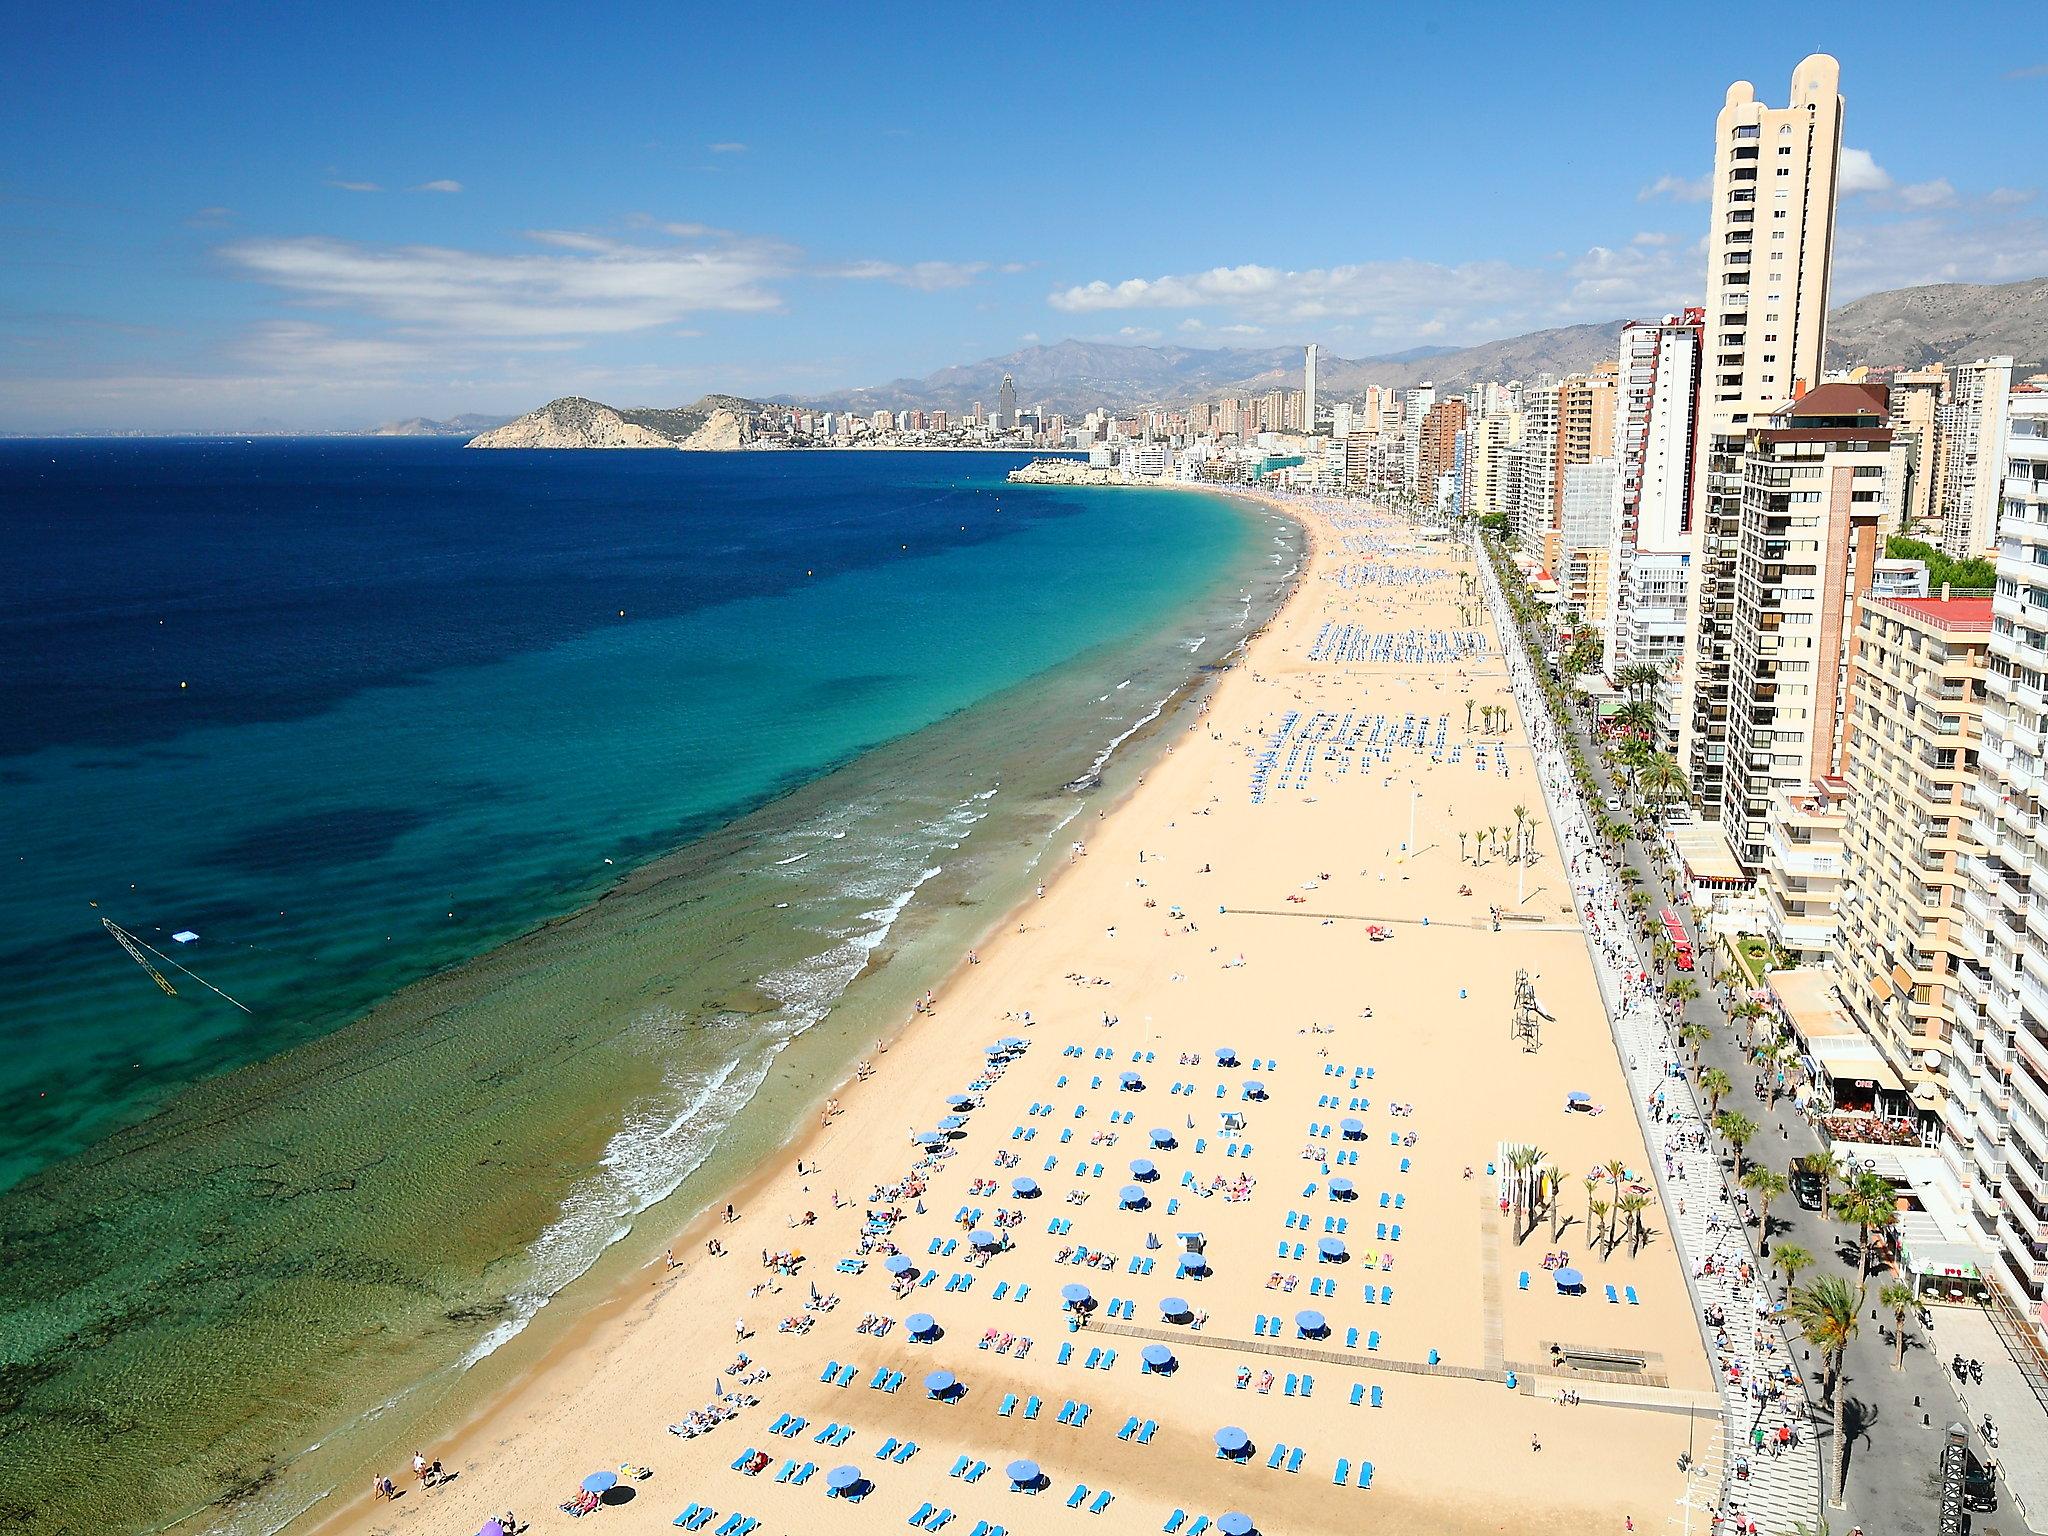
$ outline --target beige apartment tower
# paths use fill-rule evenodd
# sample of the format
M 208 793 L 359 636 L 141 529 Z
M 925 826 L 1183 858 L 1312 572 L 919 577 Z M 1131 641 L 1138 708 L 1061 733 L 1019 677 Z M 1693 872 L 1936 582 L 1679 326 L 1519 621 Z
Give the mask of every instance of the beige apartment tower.
M 1767 108 L 1747 81 L 1730 86 L 1717 121 L 1710 213 L 1705 340 L 1693 500 L 1687 627 L 1690 643 L 1681 682 L 1680 755 L 1704 815 L 1715 816 L 1726 798 L 1733 658 L 1737 621 L 1736 565 L 1741 522 L 1745 434 L 1820 378 L 1825 337 L 1843 112 L 1837 60 L 1818 53 L 1802 60 L 1793 72 L 1787 107 Z

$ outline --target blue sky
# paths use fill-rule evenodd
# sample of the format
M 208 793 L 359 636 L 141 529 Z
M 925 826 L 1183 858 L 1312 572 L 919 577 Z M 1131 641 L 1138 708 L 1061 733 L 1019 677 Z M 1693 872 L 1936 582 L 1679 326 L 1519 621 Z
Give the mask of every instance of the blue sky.
M 1997 281 L 2048 274 L 2048 37 L 2032 39 L 2009 8 L 1956 6 L 1933 28 L 1924 6 L 1719 6 L 1711 27 L 1649 6 L 1516 7 L 967 5 L 489 6 L 97 6 L 14 8 L 0 89 L 0 431 L 364 424 L 401 415 L 520 410 L 569 391 L 627 404 L 678 404 L 708 390 L 802 393 L 881 381 L 1067 336 L 1203 346 L 1318 342 L 1346 357 L 1657 311 L 1698 294 L 1712 121 L 1728 81 L 1747 77 L 1775 104 L 1805 51 L 1842 59 L 1852 193 L 1842 204 L 1835 295 L 1942 280 Z

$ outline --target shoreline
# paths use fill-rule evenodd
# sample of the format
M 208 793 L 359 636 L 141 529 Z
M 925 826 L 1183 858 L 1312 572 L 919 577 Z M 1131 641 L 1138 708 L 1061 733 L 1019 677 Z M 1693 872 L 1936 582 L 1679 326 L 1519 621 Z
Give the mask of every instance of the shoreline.
M 1675 1488 L 1672 1477 L 1656 1469 L 1671 1465 L 1677 1450 L 1693 1450 L 1694 1436 L 1712 1415 L 1712 1382 L 1674 1252 L 1662 1240 L 1624 1263 L 1614 1253 L 1585 1257 L 1586 1265 L 1605 1280 L 1630 1280 L 1630 1303 L 1634 1303 L 1634 1283 L 1646 1288 L 1641 1307 L 1617 1315 L 1588 1315 L 1564 1335 L 1586 1344 L 1620 1324 L 1623 1342 L 1643 1353 L 1646 1372 L 1636 1386 L 1599 1387 L 1588 1381 L 1584 1400 L 1596 1410 L 1590 1416 L 1530 1419 L 1530 1403 L 1548 1403 L 1553 1411 L 1569 1389 L 1580 1402 L 1578 1384 L 1538 1363 L 1554 1306 L 1544 1296 L 1523 1296 L 1495 1281 L 1483 1294 L 1472 1294 L 1475 1274 L 1486 1274 L 1496 1263 L 1534 1265 L 1534 1254 L 1504 1260 L 1496 1254 L 1503 1240 L 1490 1213 L 1492 1182 L 1459 1184 L 1455 1160 L 1466 1160 L 1466 1180 L 1473 1180 L 1473 1164 L 1496 1158 L 1508 1135 L 1566 1141 L 1561 1161 L 1584 1167 L 1620 1151 L 1632 1164 L 1646 1156 L 1631 1115 L 1600 1122 L 1588 1116 L 1567 1116 L 1568 1125 L 1549 1122 L 1564 1096 L 1561 1085 L 1584 1085 L 1600 1096 L 1626 1091 L 1603 1011 L 1595 1020 L 1580 1021 L 1597 1003 L 1582 933 L 1571 921 L 1488 938 L 1484 922 L 1427 923 L 1433 904 L 1470 894 L 1465 884 L 1452 894 L 1450 882 L 1484 881 L 1489 896 L 1500 874 L 1483 874 L 1478 861 L 1466 878 L 1462 868 L 1448 868 L 1448 833 L 1432 824 L 1430 842 L 1412 853 L 1387 847 L 1377 884 L 1364 887 L 1319 924 L 1275 922 L 1330 910 L 1321 894 L 1300 912 L 1277 907 L 1289 865 L 1297 882 L 1306 858 L 1331 858 L 1331 839 L 1373 847 L 1335 854 L 1334 869 L 1364 854 L 1368 868 L 1379 862 L 1378 841 L 1392 834 L 1406 791 L 1389 792 L 1392 775 L 1379 787 L 1351 779 L 1342 788 L 1390 800 L 1373 827 L 1372 817 L 1330 823 L 1335 811 L 1313 809 L 1321 794 L 1260 810 L 1222 803 L 1220 794 L 1202 806 L 1196 788 L 1241 786 L 1240 753 L 1249 757 L 1269 726 L 1245 720 L 1245 708 L 1269 713 L 1290 697 L 1309 708 L 1309 691 L 1322 700 L 1332 687 L 1346 700 L 1386 686 L 1398 721 L 1402 702 L 1424 702 L 1430 689 L 1445 693 L 1452 677 L 1423 670 L 1405 675 L 1397 667 L 1312 671 L 1318 665 L 1312 652 L 1305 663 L 1295 645 L 1317 633 L 1317 609 L 1362 610 L 1399 628 L 1399 607 L 1433 613 L 1449 605 L 1398 588 L 1343 593 L 1316 583 L 1333 552 L 1326 529 L 1301 508 L 1253 497 L 1304 524 L 1305 558 L 1290 578 L 1287 598 L 1228 668 L 1214 673 L 1194 718 L 1178 717 L 1173 724 L 1184 729 L 1164 733 L 1165 749 L 1112 805 L 1098 805 L 1098 819 L 1087 829 L 1087 855 L 1076 851 L 1048 882 L 1044 900 L 1026 899 L 982 943 L 972 964 L 966 957 L 955 963 L 939 991 L 938 1010 L 926 1018 L 912 1018 L 877 1051 L 871 1080 L 840 1084 L 843 1115 L 802 1128 L 735 1186 L 730 1197 L 741 1215 L 741 1231 L 726 1234 L 717 1197 L 684 1224 L 675 1239 L 681 1268 L 625 1279 L 529 1370 L 496 1395 L 477 1394 L 446 1439 L 429 1449 L 459 1474 L 453 1492 L 411 1491 L 397 1505 L 373 1505 L 344 1490 L 334 1506 L 312 1512 L 303 1529 L 327 1532 L 403 1532 L 421 1529 L 420 1520 L 447 1524 L 432 1514 L 448 1498 L 464 1507 L 456 1523 L 481 1519 L 510 1501 L 536 1530 L 560 1528 L 547 1505 L 571 1486 L 585 1464 L 607 1465 L 618 1458 L 659 1465 L 650 1500 L 677 1509 L 699 1497 L 711 1497 L 724 1509 L 732 1498 L 759 1512 L 766 1500 L 766 1519 L 803 1525 L 784 1500 L 818 1496 L 782 1493 L 763 1478 L 757 1486 L 725 1473 L 723 1462 L 743 1445 L 756 1444 L 767 1425 L 745 1410 L 745 1423 L 717 1432 L 701 1459 L 693 1442 L 678 1442 L 656 1434 L 659 1420 L 691 1407 L 701 1389 L 695 1384 L 735 1347 L 720 1340 L 721 1318 L 739 1313 L 748 1353 L 757 1354 L 775 1378 L 755 1388 L 768 1414 L 773 1408 L 799 1409 L 821 1423 L 852 1413 L 862 1420 L 862 1434 L 875 1434 L 871 1419 L 884 1414 L 888 1426 L 903 1430 L 901 1419 L 915 1421 L 915 1439 L 930 1443 L 930 1453 L 907 1473 L 886 1467 L 888 1482 L 905 1484 L 871 1519 L 869 1511 L 844 1510 L 844 1522 L 859 1529 L 897 1525 L 904 1497 L 936 1496 L 971 1499 L 967 1490 L 933 1482 L 952 1450 L 974 1453 L 978 1435 L 986 1445 L 1028 1444 L 1026 1425 L 994 1427 L 995 1442 L 943 1409 L 866 1393 L 841 1395 L 811 1384 L 824 1348 L 834 1350 L 834 1363 L 848 1358 L 862 1362 L 862 1374 L 878 1349 L 886 1366 L 902 1354 L 897 1341 L 853 1338 L 852 1316 L 863 1305 L 923 1305 L 942 1315 L 948 1333 L 959 1333 L 952 1346 L 940 1343 L 932 1359 L 953 1365 L 986 1389 L 993 1371 L 993 1384 L 1012 1384 L 1015 1390 L 1111 1395 L 1117 1414 L 1151 1390 L 1047 1372 L 1056 1362 L 1044 1357 L 1061 1338 L 1048 1312 L 1058 1303 L 1037 1303 L 1028 1309 L 997 1313 L 997 1328 L 1021 1324 L 1040 1334 L 1040 1348 L 1028 1366 L 965 1350 L 974 1323 L 954 1321 L 954 1314 L 1001 1298 L 1011 1279 L 1028 1276 L 1028 1290 L 1055 1293 L 1072 1273 L 1036 1267 L 1029 1250 L 1043 1246 L 1028 1224 L 1018 1228 L 1016 1252 L 998 1255 L 1010 1280 L 984 1301 L 933 1295 L 890 1304 L 878 1279 L 848 1280 L 826 1268 L 829 1254 L 849 1250 L 824 1231 L 841 1231 L 853 1217 L 826 1202 L 825 1182 L 858 1211 L 862 1189 L 887 1184 L 889 1169 L 899 1169 L 909 1154 L 897 1151 L 897 1127 L 908 1119 L 913 1129 L 941 1084 L 981 1076 L 981 1039 L 1010 1027 L 1016 1001 L 1031 1001 L 1032 1017 L 1022 1028 L 1031 1045 L 1014 1069 L 1017 1090 L 999 1075 L 984 1096 L 1007 1106 L 974 1110 L 961 1151 L 973 1152 L 977 1130 L 1024 1111 L 1016 1099 L 1031 1084 L 1042 1094 L 1053 1087 L 1049 1073 L 1062 1069 L 1051 1055 L 1051 1034 L 1068 1030 L 1129 1044 L 1131 1031 L 1170 1050 L 1181 1040 L 1186 1071 L 1186 1046 L 1206 1038 L 1209 1045 L 1218 1037 L 1189 1034 L 1185 1015 L 1201 1014 L 1196 1028 L 1235 1030 L 1249 1050 L 1291 1052 L 1290 1068 L 1314 1063 L 1299 1063 L 1312 1030 L 1332 1041 L 1317 1048 L 1319 1055 L 1348 1050 L 1340 1040 L 1368 1036 L 1366 1061 L 1379 1057 L 1381 1094 L 1421 1097 L 1427 1147 L 1449 1146 L 1429 1159 L 1435 1170 L 1426 1183 L 1408 1187 L 1417 1205 L 1410 1211 L 1418 1246 L 1403 1250 L 1403 1309 L 1360 1318 L 1388 1329 L 1394 1353 L 1418 1364 L 1400 1364 L 1418 1377 L 1389 1376 L 1389 1394 L 1401 1396 L 1406 1410 L 1398 1419 L 1373 1415 L 1345 1434 L 1369 1436 L 1382 1469 L 1404 1488 L 1399 1493 L 1379 1493 L 1375 1521 L 1395 1530 L 1474 1531 L 1495 1529 L 1493 1508 L 1480 1489 L 1468 1489 L 1444 1461 L 1485 1448 L 1485 1454 L 1510 1454 L 1514 1438 L 1525 1435 L 1533 1451 L 1543 1442 L 1557 1441 L 1556 1452 L 1533 1465 L 1535 1480 L 1518 1499 L 1524 1518 L 1586 1520 L 1592 1508 L 1619 1522 L 1616 1509 L 1632 1509 L 1640 1519 Z M 1240 895 L 1227 881 L 1248 870 L 1261 873 L 1252 899 L 1225 901 L 1220 913 L 1236 913 L 1205 921 L 1225 931 L 1225 943 L 1256 951 L 1262 968 L 1281 962 L 1274 983 L 1240 981 L 1232 968 L 1243 965 L 1243 954 L 1203 989 L 1168 990 L 1181 976 L 1165 977 L 1159 967 L 1168 961 L 1144 961 L 1156 949 L 1164 954 L 1193 954 L 1166 932 L 1164 944 L 1142 934 L 1144 923 L 1118 941 L 1117 909 L 1128 913 L 1130 881 L 1117 881 L 1129 861 L 1145 862 L 1145 851 L 1154 850 L 1161 884 L 1179 878 L 1174 870 L 1187 863 L 1194 874 L 1208 874 L 1208 862 L 1199 871 L 1187 858 L 1207 858 L 1210 841 L 1188 853 L 1189 838 L 1220 839 L 1216 895 Z M 1477 1035 L 1440 1038 L 1453 1017 L 1476 1020 L 1456 1002 L 1427 1001 L 1441 996 L 1447 976 L 1488 997 L 1485 1013 L 1499 1005 L 1505 959 L 1478 972 L 1457 960 L 1479 951 L 1539 959 L 1551 978 L 1544 981 L 1544 1001 L 1562 1021 L 1547 1032 L 1557 1038 L 1545 1038 L 1541 1056 Z M 810 1260 L 787 1285 L 766 1276 L 766 1284 L 801 1293 L 806 1283 L 848 1292 L 848 1302 L 839 1313 L 805 1320 L 796 1338 L 771 1330 L 759 1319 L 763 1306 L 773 1311 L 794 1305 L 762 1301 L 757 1287 L 740 1294 L 752 1271 L 752 1249 L 766 1237 L 766 1248 L 791 1243 L 790 1227 L 777 1224 L 778 1211 L 794 1224 L 802 1210 L 818 1210 L 819 1231 L 798 1230 Z M 1066 1440 L 1039 1456 L 1061 1456 L 1061 1476 L 1079 1470 L 1086 1484 L 1118 1476 L 1116 1497 L 1130 1501 L 1120 1512 L 1135 1520 L 1139 1509 L 1149 1509 L 1146 1519 L 1173 1502 L 1198 1507 L 1199 1487 L 1228 1473 L 1205 1473 L 1206 1458 L 1169 1461 L 1169 1468 L 1179 1468 L 1183 1478 L 1133 1489 L 1124 1479 L 1139 1477 L 1134 1465 L 1111 1461 L 1129 1454 L 1113 1446 L 1091 1449 L 1108 1435 Z M 1210 1371 L 1206 1350 L 1196 1350 L 1169 1402 L 1155 1410 L 1161 1419 L 1174 1415 L 1177 1435 L 1218 1420 L 1217 1415 L 1289 1415 L 1285 1430 L 1291 1437 L 1336 1429 L 1338 1418 L 1256 1397 L 1238 1400 L 1232 1392 L 1203 1391 Z M 1049 966 L 1072 970 L 1121 964 L 1136 949 L 1142 966 L 1138 993 L 1103 993 L 1117 1015 L 1102 1018 L 1104 1028 L 1122 1023 L 1123 1029 L 1103 1037 L 1093 1025 L 1062 1017 L 1060 999 L 1074 999 Z M 1248 1248 L 1264 1245 L 1264 1256 L 1228 1248 L 1219 1271 L 1248 1256 L 1253 1274 L 1224 1284 L 1215 1304 L 1225 1308 L 1225 1293 L 1240 1307 L 1299 1304 L 1265 1298 L 1281 1277 L 1257 1287 L 1256 1272 L 1264 1272 L 1272 1259 L 1270 1239 L 1245 1239 Z M 1350 923 L 1331 932 L 1332 919 L 1353 916 L 1361 900 L 1389 920 L 1418 926 L 1401 930 L 1395 971 L 1383 971 L 1388 950 L 1367 950 Z M 1497 781 L 1484 755 L 1465 769 L 1484 768 L 1476 783 L 1468 771 L 1452 786 L 1460 801 L 1478 798 L 1482 808 L 1503 811 L 1525 789 Z M 1349 1014 L 1330 1011 L 1332 996 L 1359 997 L 1354 987 L 1370 976 L 1370 997 L 1399 1023 L 1399 1032 L 1384 1032 L 1384 1026 L 1326 1021 Z M 1576 1458 L 1597 1454 L 1623 1460 L 1609 1487 L 1585 1488 L 1585 1478 L 1560 1485 L 1543 1468 L 1555 1466 L 1568 1473 Z M 1342 1528 L 1326 1525 L 1327 1492 L 1318 1503 L 1275 1490 L 1254 1495 L 1277 1513 L 1292 1511 L 1297 1528 Z M 1498 699 L 1503 688 L 1499 659 L 1458 667 L 1459 692 Z M 944 1182 L 944 1194 L 934 1190 L 932 1226 L 954 1200 L 953 1180 L 965 1178 L 966 1164 L 924 1158 L 930 1180 Z M 669 1524 L 664 1511 L 636 1503 L 606 1514 L 606 1519 L 651 1529 Z M 1540 867 L 1532 901 L 1554 901 L 1563 895 L 1566 916 L 1571 915 L 1569 891 L 1558 891 L 1559 866 L 1551 859 Z M 1448 1077 L 1458 1085 L 1458 1115 L 1447 1129 L 1429 1091 Z M 1248 1213 L 1225 1204 L 1199 1224 L 1235 1231 Z M 1359 944 L 1356 964 L 1328 968 L 1327 945 Z M 1300 1092 L 1314 1089 L 1297 1071 L 1285 1075 L 1290 1104 L 1314 1111 Z M 1095 1225 L 1119 1220 L 1101 1207 L 1081 1212 L 1066 1209 L 1070 1225 L 1076 1219 Z M 734 1254 L 706 1258 L 699 1246 L 719 1234 L 733 1242 Z M 1440 1445 L 1429 1431 L 1440 1419 L 1455 1419 L 1463 1432 Z M 924 1265 L 924 1231 L 912 1231 L 902 1251 Z M 1249 844 L 1224 826 L 1247 827 L 1252 821 L 1269 829 Z M 1284 1186 L 1291 1168 L 1284 1162 L 1276 1170 L 1262 1162 L 1262 1177 Z M 1230 1350 L 1261 1350 L 1243 1337 L 1219 1337 L 1216 1345 Z M 1499 1074 L 1473 1076 L 1482 1054 L 1499 1058 Z M 1471 1400 L 1469 1382 L 1495 1381 L 1495 1395 Z M 1155 1013 L 1126 1021 L 1128 1010 L 1172 1006 L 1155 1025 Z M 1456 559 L 1462 551 L 1417 551 L 1419 561 Z M 1277 1187 L 1259 1206 L 1272 1218 L 1274 1200 L 1286 1200 L 1288 1191 Z M 1535 1133 L 1523 1125 L 1535 1109 L 1552 1128 Z M 1499 781 L 1531 772 L 1499 761 Z M 1439 1371 L 1437 1348 L 1429 1348 L 1430 1364 L 1419 1364 L 1424 1345 L 1442 1346 L 1447 1360 Z M 773 1157 L 798 1157 L 808 1174 L 796 1174 Z M 1102 1283 L 1123 1295 L 1130 1282 L 1103 1274 Z M 1224 1335 L 1242 1335 L 1243 1321 L 1220 1325 Z M 1211 830 L 1208 822 L 1188 818 L 1188 807 L 1195 805 L 1194 817 L 1208 817 L 1211 808 L 1218 812 Z M 1086 1186 L 1069 1194 L 1069 1206 L 1095 1192 Z M 996 1138 L 997 1163 L 1004 1163 L 1008 1142 Z M 1433 784 L 1442 768 L 1416 767 Z M 1483 1439 L 1488 1433 L 1505 1435 L 1505 1447 Z M 1301 1490 L 1321 1486 L 1319 1478 L 1296 1484 Z M 1330 875 L 1297 888 L 1315 891 Z M 1130 1380 L 1135 1374 L 1135 1361 L 1117 1379 Z M 1313 842 L 1279 836 L 1292 829 Z M 1505 1370 L 1507 1399 L 1496 1397 Z M 1374 1371 L 1374 1359 L 1360 1356 L 1358 1364 Z M 1537 1105 L 1522 1079 L 1535 1081 Z M 1516 891 L 1516 877 L 1507 877 L 1507 894 Z M 970 1440 L 955 1439 L 954 1422 Z M 1364 1208 L 1358 1214 L 1362 1227 L 1369 1227 Z M 1557 1213 L 1566 1230 L 1574 1220 Z M 817 1325 L 817 1340 L 802 1334 Z M 1245 1019 L 1263 1021 L 1246 1031 Z M 1352 1331 L 1352 1349 L 1358 1347 L 1358 1331 Z M 1483 1358 L 1483 1366 L 1468 1366 L 1467 1361 Z M 1060 1055 L 1082 1055 L 1078 1046 Z M 1111 915 L 1105 941 L 1104 913 Z M 1023 1121 L 1009 1141 L 1022 1136 Z M 1231 856 L 1234 866 L 1226 868 L 1223 856 Z M 1443 954 L 1440 963 L 1430 961 L 1432 954 Z M 1378 1331 L 1374 1331 L 1374 1350 L 1378 1350 Z
M 416 1413 L 441 1436 L 458 1440 L 475 1431 L 497 1405 L 522 1393 L 525 1378 L 578 1356 L 646 1294 L 647 1251 L 659 1256 L 664 1225 L 656 1216 L 700 1176 L 693 1170 L 674 1191 L 643 1209 L 590 1266 L 553 1292 L 513 1335 L 473 1360 L 408 1384 L 393 1399 L 333 1429 L 280 1464 L 287 1471 L 309 1455 L 349 1440 L 348 1463 L 358 1462 L 356 1437 L 427 1387 L 432 1400 Z M 834 1074 L 793 1090 L 804 1095 L 787 1117 L 758 1101 L 784 1071 L 800 1082 L 808 1068 L 783 1056 L 719 1135 L 719 1142 L 740 1141 L 779 1121 L 777 1139 L 736 1176 L 708 1186 L 694 1201 L 673 1244 L 702 1240 L 720 1205 L 754 1196 L 775 1182 L 776 1169 L 823 1134 L 814 1117 L 825 1100 L 846 1093 L 859 1049 L 838 1056 Z M 1149 716 L 1103 747 L 1106 758 L 1067 787 L 1076 805 L 1107 814 L 1126 802 L 1177 731 L 1241 657 L 1256 627 L 1218 657 L 1196 663 Z M 326 1531 L 347 1513 L 332 1506 L 347 1484 L 322 1477 L 328 1487 L 294 1512 L 277 1511 L 259 1527 L 248 1524 L 249 1506 L 203 1507 L 158 1528 L 167 1531 L 201 1530 Z M 902 987 L 900 932 L 877 949 L 847 987 Z M 1235 515 L 1247 519 L 1253 562 L 1265 559 L 1260 538 L 1268 514 L 1287 511 L 1262 497 L 1223 490 L 1240 501 Z M 913 1036 L 922 1019 L 907 1009 L 867 1050 L 885 1065 L 888 1052 Z M 671 854 L 627 871 L 578 912 L 592 910 L 628 887 L 647 882 Z M 1298 590 L 1306 560 L 1305 556 L 1271 590 L 1268 625 Z M 919 983 L 943 991 L 967 966 L 957 952 L 942 967 L 920 972 Z M 1033 901 L 1028 880 L 1020 897 L 978 935 L 983 947 Z M 1036 855 L 1049 893 L 1064 873 L 1049 839 Z M 547 920 L 541 931 L 575 920 L 571 912 Z M 837 1048 L 799 1045 L 813 1030 L 791 1042 L 792 1050 Z M 721 1151 L 715 1144 L 703 1161 L 715 1166 Z

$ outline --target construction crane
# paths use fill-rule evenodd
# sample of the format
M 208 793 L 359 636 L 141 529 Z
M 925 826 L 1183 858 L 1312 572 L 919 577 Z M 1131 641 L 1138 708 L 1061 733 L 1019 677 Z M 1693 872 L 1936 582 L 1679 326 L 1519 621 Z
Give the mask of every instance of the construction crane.
M 149 976 L 167 996 L 178 996 L 176 988 L 147 956 L 153 956 L 224 999 L 245 1013 L 252 1013 L 249 1009 L 231 996 L 107 918 L 102 916 L 103 927 L 121 947 Z

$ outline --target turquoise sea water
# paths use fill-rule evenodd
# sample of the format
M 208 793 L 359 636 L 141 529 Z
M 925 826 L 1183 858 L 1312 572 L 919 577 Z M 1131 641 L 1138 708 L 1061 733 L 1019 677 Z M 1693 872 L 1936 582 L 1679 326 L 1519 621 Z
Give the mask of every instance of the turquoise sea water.
M 0 900 L 4 968 L 0 1220 L 0 1526 L 144 1529 L 224 1499 L 267 1522 L 316 1493 L 318 1459 L 294 1456 L 364 1413 L 499 1347 L 660 1198 L 730 1172 L 769 1145 L 822 1081 L 1020 888 L 1104 756 L 1269 604 L 1291 557 L 1285 533 L 1211 497 L 1005 486 L 1010 455 L 470 454 L 448 443 L 20 444 L 0 448 L 0 511 L 17 552 L 0 631 L 0 776 L 12 846 Z M 248 1006 L 245 1014 L 172 969 L 169 998 L 98 928 L 103 913 Z

